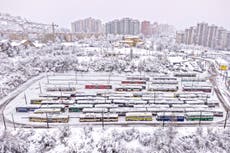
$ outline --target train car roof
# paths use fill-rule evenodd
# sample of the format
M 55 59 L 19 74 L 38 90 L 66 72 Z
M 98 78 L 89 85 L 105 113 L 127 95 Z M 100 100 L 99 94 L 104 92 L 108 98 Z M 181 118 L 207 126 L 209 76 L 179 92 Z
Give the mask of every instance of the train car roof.
M 103 118 L 108 117 L 118 117 L 118 114 L 110 113 L 103 113 L 105 114 L 97 113 L 88 113 L 84 114 L 80 114 L 80 118 L 88 118 L 86 117 L 93 118 L 100 118 L 105 117 Z
M 45 111 L 43 112 L 48 111 L 61 111 L 61 108 L 41 108 L 34 110 L 34 112 Z
M 98 108 L 103 107 L 114 108 L 115 106 L 115 108 L 119 106 L 116 104 L 97 104 L 96 103 L 95 108 L 96 108 L 100 107 Z
M 94 106 L 91 104 L 73 104 L 75 105 L 70 105 L 69 108 L 75 107 L 78 108 L 85 108 L 90 107 L 90 108 Z
M 108 109 L 106 108 L 83 108 L 82 112 L 83 110 L 83 112 L 92 111 L 106 112 L 108 112 Z
M 187 112 L 186 115 L 199 115 L 197 116 L 202 115 L 208 115 L 213 116 L 213 113 L 211 112 Z
M 23 104 L 19 106 L 16 106 L 16 108 L 20 108 L 21 106 L 21 108 L 24 107 L 29 107 L 36 108 L 40 108 L 40 105 L 34 104 Z
M 157 116 L 184 116 L 184 113 L 168 112 L 161 112 L 157 113 Z
M 152 113 L 150 112 L 128 112 L 127 111 L 126 116 L 152 116 Z
M 69 118 L 69 116 L 68 115 L 58 114 L 46 114 L 42 113 L 44 114 L 29 114 L 29 117 L 33 117 L 46 118 Z
M 64 108 L 66 106 L 62 104 L 60 104 L 56 105 L 56 104 L 52 105 L 41 105 L 41 108 L 46 108 L 59 107 Z

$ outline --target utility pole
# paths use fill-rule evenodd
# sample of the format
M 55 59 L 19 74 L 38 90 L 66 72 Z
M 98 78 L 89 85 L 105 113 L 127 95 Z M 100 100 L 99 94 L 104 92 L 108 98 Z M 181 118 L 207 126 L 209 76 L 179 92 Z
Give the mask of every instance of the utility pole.
M 5 131 L 7 129 L 6 127 L 5 116 L 4 118 L 4 113 L 2 113 L 3 120 Z
M 16 129 L 14 119 L 13 113 L 11 114 L 13 123 L 14 129 L 15 130 Z
M 104 111 L 102 107 L 102 128 L 104 131 Z
M 49 128 L 49 125 L 48 116 L 46 112 L 46 116 L 47 128 Z
M 229 111 L 227 111 L 225 119 L 224 128 L 226 127 L 227 123 L 228 115 Z
M 27 103 L 27 98 L 25 92 L 24 93 L 24 97 L 26 105 Z
M 200 110 L 200 114 L 199 123 L 199 127 L 201 123 L 202 112 Z

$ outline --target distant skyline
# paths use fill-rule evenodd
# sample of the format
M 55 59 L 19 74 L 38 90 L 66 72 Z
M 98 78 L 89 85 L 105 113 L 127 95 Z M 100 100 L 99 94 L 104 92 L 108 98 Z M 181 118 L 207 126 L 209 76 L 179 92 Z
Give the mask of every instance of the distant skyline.
M 166 24 L 170 24 L 175 26 L 177 30 L 182 30 L 190 26 L 194 26 L 198 22 L 206 22 L 210 24 L 214 24 L 220 26 L 222 26 L 230 31 L 230 0 L 0 0 L 0 13 L 8 13 L 14 16 L 20 16 L 28 19 L 35 22 L 48 23 L 55 23 L 62 27 L 70 28 L 71 22 L 81 19 L 91 17 L 102 20 L 103 23 L 116 19 L 120 19 L 126 17 L 137 19 L 141 21 L 148 20 L 152 22 L 156 22 Z

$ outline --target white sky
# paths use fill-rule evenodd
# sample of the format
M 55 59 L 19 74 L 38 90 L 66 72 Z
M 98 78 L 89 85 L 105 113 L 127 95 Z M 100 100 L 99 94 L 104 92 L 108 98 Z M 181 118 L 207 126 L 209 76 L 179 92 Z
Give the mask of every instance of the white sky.
M 175 25 L 177 29 L 183 29 L 189 26 L 196 25 L 197 22 L 207 22 L 210 24 L 215 24 L 226 28 L 230 31 L 230 0 L 0 0 L 0 13 L 8 13 L 15 16 L 21 16 L 29 19 L 33 21 L 45 23 L 50 23 L 54 22 L 59 25 L 65 27 L 70 28 L 70 24 L 72 21 L 84 18 L 89 17 L 100 19 L 104 22 L 112 20 L 116 18 L 130 17 L 141 20 L 148 20 L 152 22 L 166 23 L 170 24 Z

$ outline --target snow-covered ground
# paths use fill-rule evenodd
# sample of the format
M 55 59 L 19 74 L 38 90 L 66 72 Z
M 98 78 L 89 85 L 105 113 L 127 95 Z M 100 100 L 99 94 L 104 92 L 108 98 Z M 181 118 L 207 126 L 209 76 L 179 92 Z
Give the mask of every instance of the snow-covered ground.
M 16 152 L 31 153 L 36 153 L 40 152 L 47 153 L 60 153 L 65 152 L 92 153 L 145 153 L 167 153 L 171 152 L 176 153 L 203 153 L 208 152 L 223 153 L 227 153 L 230 151 L 229 138 L 229 129 L 215 128 L 201 128 L 197 127 L 177 128 L 170 127 L 160 128 L 144 128 L 146 127 L 128 128 L 123 127 L 121 128 L 97 128 L 88 126 L 83 128 L 70 128 L 67 126 L 63 127 L 58 127 L 54 129 L 20 129 L 8 131 L 0 131 L 0 150 L 6 153 Z

